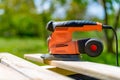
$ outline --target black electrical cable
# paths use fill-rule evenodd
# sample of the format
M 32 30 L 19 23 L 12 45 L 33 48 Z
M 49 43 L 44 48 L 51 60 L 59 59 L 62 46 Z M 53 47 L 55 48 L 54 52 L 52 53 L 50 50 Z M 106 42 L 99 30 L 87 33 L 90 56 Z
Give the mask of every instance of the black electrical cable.
M 111 29 L 113 32 L 115 36 L 116 42 L 116 65 L 119 66 L 119 57 L 118 54 L 119 56 L 118 51 L 118 39 L 117 34 L 115 30 L 115 29 L 110 26 L 106 25 L 103 25 L 103 29 Z

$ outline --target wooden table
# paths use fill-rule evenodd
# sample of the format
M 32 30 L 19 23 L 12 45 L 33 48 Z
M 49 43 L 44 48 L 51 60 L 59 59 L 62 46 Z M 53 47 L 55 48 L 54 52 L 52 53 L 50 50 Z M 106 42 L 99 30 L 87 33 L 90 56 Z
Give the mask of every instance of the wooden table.
M 120 68 L 118 67 L 102 64 L 95 63 L 91 62 L 81 61 L 60 61 L 50 60 L 52 61 L 46 60 L 47 61 L 43 60 L 40 56 L 43 54 L 26 54 L 23 56 L 27 59 L 41 63 L 47 64 L 48 65 L 41 66 L 37 65 L 26 60 L 13 55 L 9 53 L 0 53 L 0 80 L 77 80 L 75 79 L 79 80 L 83 79 L 90 80 L 95 80 L 99 79 L 106 80 L 120 80 Z

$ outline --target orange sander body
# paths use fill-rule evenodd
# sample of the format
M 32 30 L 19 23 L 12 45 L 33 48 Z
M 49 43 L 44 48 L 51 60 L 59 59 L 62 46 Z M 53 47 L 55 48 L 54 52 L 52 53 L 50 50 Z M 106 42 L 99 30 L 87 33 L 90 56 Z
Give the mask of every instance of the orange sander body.
M 47 25 L 47 30 L 51 31 L 53 33 L 49 36 L 48 41 L 49 55 L 46 55 L 42 56 L 42 58 L 56 60 L 73 60 L 71 61 L 76 60 L 74 61 L 79 60 L 80 60 L 79 55 L 79 54 L 84 53 L 85 53 L 90 56 L 93 57 L 99 56 L 103 50 L 103 47 L 102 42 L 96 39 L 87 38 L 85 39 L 80 40 L 72 41 L 72 33 L 76 31 L 102 31 L 102 24 L 97 22 L 88 21 L 74 20 L 72 21 L 68 21 L 54 22 L 50 21 Z

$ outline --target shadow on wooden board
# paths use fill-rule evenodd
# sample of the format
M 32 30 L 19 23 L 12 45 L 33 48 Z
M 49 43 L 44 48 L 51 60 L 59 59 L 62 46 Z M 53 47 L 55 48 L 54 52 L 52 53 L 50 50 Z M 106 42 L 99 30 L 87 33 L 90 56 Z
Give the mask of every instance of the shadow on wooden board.
M 71 75 L 67 76 L 70 77 L 76 80 L 100 80 L 89 76 L 88 76 L 80 74 L 73 74 L 75 75 Z

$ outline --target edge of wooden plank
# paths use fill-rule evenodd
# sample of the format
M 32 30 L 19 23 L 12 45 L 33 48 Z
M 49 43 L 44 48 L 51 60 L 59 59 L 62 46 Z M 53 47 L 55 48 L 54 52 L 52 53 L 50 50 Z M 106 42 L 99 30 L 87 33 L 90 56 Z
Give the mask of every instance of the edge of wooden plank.
M 48 60 L 44 61 L 40 56 L 43 54 L 34 54 L 36 55 L 29 54 L 25 54 L 24 57 L 25 58 L 29 60 L 30 60 L 42 63 L 50 64 L 52 62 Z M 55 66 L 50 66 L 49 64 L 49 68 L 46 69 L 59 73 L 63 75 L 72 75 L 77 73 L 72 71 L 71 71 L 60 68 L 59 68 Z M 46 68 L 43 66 L 42 66 L 42 67 Z M 47 67 L 48 67 L 48 66 L 47 65 Z
M 42 63 L 44 63 L 44 60 L 41 58 L 42 54 L 24 54 L 24 58 L 30 60 Z
M 102 64 L 95 63 L 89 62 L 73 62 L 67 61 L 69 62 L 59 61 L 52 61 L 51 65 L 56 66 L 60 68 L 67 69 L 65 70 L 70 70 L 75 72 L 89 76 L 100 79 L 109 80 L 120 80 L 120 75 L 119 77 L 120 72 L 120 68 L 112 66 L 110 66 Z
M 41 67 L 34 64 L 25 60 L 20 58 L 8 53 L 0 53 L 1 63 L 8 66 L 9 67 L 10 67 L 15 70 L 27 77 L 33 80 L 57 80 L 55 79 L 60 80 L 74 80 L 71 78 L 69 78 L 54 72 L 41 68 Z
M 79 61 L 80 62 L 76 61 L 78 62 L 72 61 L 56 61 L 54 60 L 50 62 L 50 65 L 58 67 L 64 69 L 72 71 L 78 73 L 86 75 L 97 78 L 102 79 L 109 80 L 113 79 L 111 80 L 120 80 L 120 75 L 119 77 L 120 73 L 120 68 L 113 66 L 103 64 L 90 62 L 84 61 L 81 62 Z M 40 56 L 43 54 L 36 54 L 38 55 L 34 54 L 27 54 L 26 53 L 25 58 L 36 61 L 41 62 L 42 62 L 44 61 L 40 59 Z

